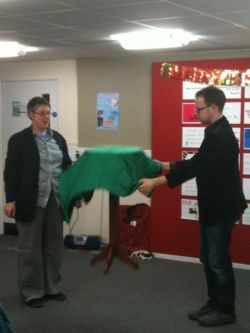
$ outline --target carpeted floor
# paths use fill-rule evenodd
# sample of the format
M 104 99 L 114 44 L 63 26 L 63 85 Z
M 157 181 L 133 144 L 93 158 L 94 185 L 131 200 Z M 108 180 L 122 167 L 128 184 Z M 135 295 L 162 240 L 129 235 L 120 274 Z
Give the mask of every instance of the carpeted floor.
M 17 286 L 17 236 L 5 236 L 0 236 L 0 258 L 1 266 L 0 289 L 0 301 L 5 306 L 16 333 L 155 333 L 189 333 L 212 332 L 241 333 L 250 332 L 250 270 L 236 270 L 237 292 L 237 308 L 238 320 L 236 324 L 215 328 L 202 328 L 187 318 L 187 313 L 205 302 L 206 298 L 205 281 L 201 265 L 189 263 L 183 263 L 159 259 L 139 261 L 140 271 L 135 271 L 117 260 L 114 261 L 108 274 L 102 274 L 103 264 L 99 263 L 95 266 L 90 266 L 91 254 L 72 250 L 65 250 L 62 272 L 63 282 L 63 290 L 67 295 L 67 300 L 62 302 L 52 301 L 45 302 L 44 307 L 37 309 L 28 307 L 20 301 Z

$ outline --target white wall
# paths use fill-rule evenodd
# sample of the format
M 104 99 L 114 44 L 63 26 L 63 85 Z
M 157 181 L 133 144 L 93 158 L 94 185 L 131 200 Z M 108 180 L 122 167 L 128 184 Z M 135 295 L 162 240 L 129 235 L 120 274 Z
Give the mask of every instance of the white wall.
M 62 135 L 66 138 L 68 143 L 77 144 L 78 138 L 78 112 L 77 83 L 76 60 L 67 60 L 65 61 L 30 62 L 18 62 L 0 63 L 0 80 L 17 79 L 47 79 L 54 78 L 58 79 L 59 85 L 59 103 L 60 117 L 58 120 L 58 128 Z
M 77 81 L 76 60 L 67 60 L 65 61 L 31 62 L 15 63 L 0 63 L 0 80 L 39 79 L 48 79 L 53 78 L 58 80 L 59 86 L 59 105 L 60 115 L 58 121 L 58 130 L 66 139 L 69 145 L 74 145 L 78 146 L 78 110 Z M 108 193 L 101 191 L 96 191 L 91 201 L 88 205 L 84 205 L 79 211 L 79 217 L 77 222 L 73 231 L 74 234 L 97 234 L 102 236 L 104 242 L 108 242 L 109 236 L 109 226 L 108 197 Z M 145 202 L 150 204 L 150 200 L 138 192 L 127 198 L 121 198 L 121 204 L 131 204 L 141 202 Z M 2 176 L 3 161 L 1 161 L 0 166 L 1 177 L 0 178 L 0 189 L 3 189 Z M 3 191 L 0 191 L 0 202 L 3 203 Z M 64 232 L 67 233 L 69 229 L 68 225 L 64 225 Z M 74 212 L 71 224 L 76 220 L 76 212 Z M 2 225 L 4 225 L 0 220 L 0 234 L 3 232 Z M 3 158 L 0 143 L 0 158 Z M 1 131 L 2 116 L 0 118 L 0 129 Z M 1 204 L 0 210 L 2 211 L 3 207 Z M 0 115 L 1 113 L 1 107 L 0 105 Z M 0 95 L 1 98 L 1 90 Z

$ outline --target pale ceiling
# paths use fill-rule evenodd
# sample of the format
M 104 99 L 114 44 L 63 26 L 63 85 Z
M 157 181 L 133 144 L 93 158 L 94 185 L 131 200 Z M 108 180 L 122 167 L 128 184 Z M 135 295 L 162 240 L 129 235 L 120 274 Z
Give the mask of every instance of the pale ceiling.
M 137 54 L 144 55 L 163 55 L 182 52 L 193 52 L 233 50 L 250 50 L 250 0 L 176 0 L 172 1 L 162 0 L 60 0 L 56 1 L 36 0 L 0 0 L 0 40 L 15 40 L 26 45 L 40 47 L 41 51 L 18 58 L 22 60 L 41 60 L 66 59 L 90 57 L 124 57 Z M 148 27 L 173 28 L 184 29 L 200 37 L 200 41 L 194 42 L 181 49 L 151 51 L 129 52 L 122 49 L 116 42 L 109 39 L 110 34 L 126 32 L 147 28 Z

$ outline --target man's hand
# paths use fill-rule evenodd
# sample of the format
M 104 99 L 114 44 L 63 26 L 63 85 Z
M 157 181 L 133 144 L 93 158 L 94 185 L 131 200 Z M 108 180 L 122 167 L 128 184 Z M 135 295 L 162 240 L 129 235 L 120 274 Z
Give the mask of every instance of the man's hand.
M 166 162 L 155 159 L 153 160 L 159 163 L 161 163 L 162 167 L 162 170 L 166 171 L 170 171 L 170 162 Z
M 170 171 L 170 162 L 161 162 L 162 164 L 162 169 L 165 171 Z
M 15 218 L 16 210 L 16 203 L 14 202 L 8 202 L 10 203 L 6 203 L 4 206 L 4 211 L 6 215 L 10 218 Z

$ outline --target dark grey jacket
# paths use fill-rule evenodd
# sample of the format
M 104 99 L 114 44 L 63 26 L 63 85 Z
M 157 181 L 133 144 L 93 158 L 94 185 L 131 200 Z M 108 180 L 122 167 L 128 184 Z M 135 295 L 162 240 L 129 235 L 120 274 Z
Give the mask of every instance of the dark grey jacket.
M 39 172 L 40 160 L 38 148 L 31 127 L 29 127 L 15 134 L 9 139 L 8 146 L 7 155 L 5 163 L 4 175 L 6 202 L 16 201 L 16 220 L 27 221 L 31 218 L 36 206 L 38 194 Z M 62 168 L 63 170 L 72 164 L 69 155 L 65 139 L 56 131 L 53 130 L 53 137 L 62 151 L 63 155 Z
M 242 189 L 238 164 L 239 146 L 232 129 L 227 119 L 224 116 L 206 128 L 204 139 L 197 153 L 189 160 L 179 161 L 172 164 L 170 173 L 166 176 L 170 187 L 174 187 L 192 178 L 196 177 L 198 193 L 199 217 L 201 223 L 208 224 L 212 224 L 224 222 L 229 223 L 236 222 L 247 207 L 247 204 Z

